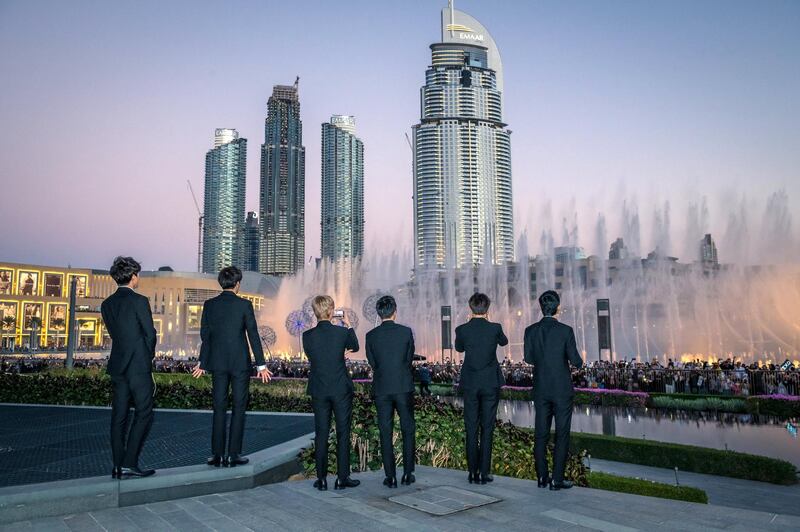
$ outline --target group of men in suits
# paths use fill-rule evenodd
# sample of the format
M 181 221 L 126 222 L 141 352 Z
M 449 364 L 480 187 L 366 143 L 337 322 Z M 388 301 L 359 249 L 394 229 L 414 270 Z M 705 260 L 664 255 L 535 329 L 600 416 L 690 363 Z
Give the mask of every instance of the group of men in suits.
M 113 342 L 107 370 L 113 385 L 111 436 L 113 459 L 112 478 L 145 477 L 156 473 L 138 466 L 139 455 L 153 420 L 153 396 L 152 361 L 155 355 L 156 335 L 148 298 L 135 293 L 141 266 L 131 257 L 117 257 L 109 272 L 120 288 L 102 303 L 102 316 Z M 201 353 L 193 376 L 212 375 L 213 412 L 210 466 L 238 466 L 249 461 L 241 456 L 253 350 L 259 379 L 266 383 L 273 377 L 266 366 L 252 303 L 238 295 L 243 274 L 236 267 L 228 267 L 219 272 L 218 280 L 223 292 L 205 303 L 201 320 Z M 534 366 L 533 398 L 536 410 L 534 453 L 539 487 L 549 486 L 552 491 L 572 487 L 563 477 L 569 443 L 573 391 L 569 365 L 582 366 L 572 328 L 555 320 L 560 302 L 556 291 L 547 291 L 538 298 L 544 318 L 524 330 L 524 360 Z M 302 344 L 311 368 L 306 392 L 311 396 L 315 425 L 316 490 L 327 490 L 328 442 L 332 415 L 335 420 L 337 471 L 334 489 L 353 488 L 361 482 L 350 477 L 350 435 L 352 416 L 353 384 L 345 364 L 346 354 L 359 351 L 359 341 L 344 312 L 336 309 L 332 297 L 321 295 L 311 301 L 318 324 L 303 333 Z M 397 306 L 393 296 L 383 296 L 375 303 L 381 323 L 366 334 L 366 357 L 373 370 L 373 394 L 377 415 L 385 477 L 384 486 L 397 488 L 393 435 L 394 416 L 399 415 L 403 445 L 403 486 L 415 483 L 415 436 L 413 362 L 415 348 L 412 329 L 396 323 Z M 460 384 L 464 400 L 464 415 L 469 483 L 491 483 L 492 440 L 503 377 L 497 358 L 497 348 L 509 344 L 500 324 L 489 321 L 490 299 L 478 292 L 469 299 L 470 320 L 456 328 L 455 349 L 464 353 Z M 556 426 L 553 474 L 548 471 L 546 449 L 553 418 Z M 231 422 L 225 430 L 229 393 L 232 400 Z M 130 402 L 135 406 L 133 423 L 127 432 Z

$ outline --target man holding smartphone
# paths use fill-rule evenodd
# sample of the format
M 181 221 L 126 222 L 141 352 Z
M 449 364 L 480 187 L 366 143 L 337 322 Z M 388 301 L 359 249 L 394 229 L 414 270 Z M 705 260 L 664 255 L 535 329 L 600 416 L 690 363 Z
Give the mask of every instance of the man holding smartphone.
M 315 327 L 304 332 L 302 338 L 303 348 L 310 365 L 307 394 L 311 396 L 315 422 L 315 455 L 317 478 L 313 486 L 321 491 L 327 490 L 328 454 L 328 439 L 331 423 L 331 415 L 335 416 L 335 424 L 337 444 L 337 476 L 334 489 L 341 489 L 358 486 L 361 482 L 350 478 L 350 438 L 353 394 L 354 388 L 345 364 L 345 353 L 358 351 L 359 345 L 356 335 L 343 311 L 335 308 L 333 299 L 325 294 L 313 298 L 312 307 L 318 322 Z M 333 317 L 345 327 L 336 326 L 331 321 Z

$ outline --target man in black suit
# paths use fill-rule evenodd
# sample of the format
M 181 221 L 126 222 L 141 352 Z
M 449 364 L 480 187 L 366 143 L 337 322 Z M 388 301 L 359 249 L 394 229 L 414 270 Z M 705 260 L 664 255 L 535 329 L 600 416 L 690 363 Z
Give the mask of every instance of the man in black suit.
M 574 332 L 570 326 L 561 323 L 555 318 L 561 300 L 555 291 L 545 291 L 538 300 L 544 317 L 540 321 L 526 328 L 524 335 L 524 361 L 533 365 L 533 399 L 535 407 L 535 442 L 534 451 L 538 481 L 538 486 L 542 488 L 549 484 L 551 490 L 567 489 L 572 487 L 572 482 L 563 480 L 569 443 L 570 429 L 574 393 L 569 363 L 578 368 L 582 367 L 583 361 L 577 349 Z M 546 455 L 549 436 L 553 417 L 555 417 L 555 447 L 553 461 L 553 477 L 549 477 Z
M 302 338 L 303 348 L 310 365 L 307 393 L 311 396 L 315 422 L 315 455 L 317 478 L 313 486 L 321 491 L 327 490 L 328 452 L 328 439 L 331 422 L 331 414 L 335 415 L 335 422 L 337 441 L 337 478 L 334 489 L 359 486 L 360 481 L 350 478 L 350 439 L 353 392 L 353 385 L 345 364 L 345 352 L 358 352 L 359 346 L 355 331 L 349 327 L 349 322 L 344 312 L 336 310 L 337 318 L 344 326 L 338 326 L 331 323 L 334 313 L 334 300 L 329 296 L 316 296 L 312 301 L 312 308 L 319 323 L 315 327 L 304 332 Z
M 496 351 L 498 346 L 504 346 L 509 344 L 500 324 L 488 321 L 489 298 L 485 294 L 475 293 L 469 300 L 471 318 L 468 322 L 457 327 L 455 333 L 455 350 L 465 353 L 460 376 L 460 385 L 463 394 L 466 437 L 467 457 L 469 472 L 468 481 L 484 484 L 493 480 L 490 474 L 493 435 L 501 386 L 504 382 Z
M 393 425 L 395 411 L 399 414 L 403 443 L 403 475 L 401 481 L 402 485 L 409 485 L 415 482 L 414 470 L 415 450 L 414 389 L 412 361 L 415 349 L 412 329 L 396 323 L 396 302 L 392 296 L 383 296 L 376 302 L 376 312 L 383 322 L 366 334 L 366 355 L 369 363 L 373 370 L 373 392 L 377 413 L 381 445 L 381 451 L 385 475 L 384 485 L 390 488 L 397 488 L 395 456 L 393 445 Z
M 255 356 L 259 378 L 266 383 L 272 376 L 266 365 L 252 303 L 237 295 L 240 289 L 242 274 L 238 268 L 231 266 L 222 269 L 218 275 L 218 281 L 223 291 L 217 296 L 206 301 L 204 305 L 201 320 L 201 349 L 199 363 L 192 372 L 197 379 L 209 371 L 212 375 L 213 415 L 212 428 L 212 456 L 207 460 L 208 465 L 218 467 L 222 465 L 231 467 L 247 464 L 249 459 L 241 456 L 251 368 L 250 348 Z M 225 451 L 225 433 L 229 388 L 232 394 L 232 408 L 227 455 Z
M 101 304 L 101 314 L 112 341 L 112 346 L 106 369 L 112 380 L 111 440 L 113 460 L 112 478 L 145 477 L 156 473 L 151 469 L 143 470 L 138 467 L 138 460 L 143 444 L 152 424 L 154 384 L 151 373 L 157 339 L 148 298 L 135 293 L 139 280 L 140 264 L 131 257 L 116 257 L 110 271 L 110 275 L 118 285 L 118 289 Z M 126 442 L 125 433 L 127 429 L 129 408 L 131 398 L 135 408 L 134 418 Z

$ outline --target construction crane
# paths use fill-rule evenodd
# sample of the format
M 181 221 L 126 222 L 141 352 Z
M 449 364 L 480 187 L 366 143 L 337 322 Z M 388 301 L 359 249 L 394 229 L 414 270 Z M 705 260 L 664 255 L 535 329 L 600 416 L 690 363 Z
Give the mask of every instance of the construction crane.
M 187 178 L 187 183 L 198 214 L 198 229 L 197 262 L 197 271 L 200 272 L 202 271 L 202 235 L 203 229 L 204 215 L 200 209 L 191 183 Z

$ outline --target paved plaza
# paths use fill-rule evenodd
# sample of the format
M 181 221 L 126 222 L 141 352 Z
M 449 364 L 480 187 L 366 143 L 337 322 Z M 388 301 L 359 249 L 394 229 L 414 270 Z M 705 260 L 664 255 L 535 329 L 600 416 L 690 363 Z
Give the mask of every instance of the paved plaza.
M 312 488 L 310 480 L 294 480 L 240 491 L 20 522 L 0 527 L 0 531 L 62 530 L 67 531 L 135 531 L 139 530 L 232 531 L 262 530 L 337 531 L 345 530 L 476 531 L 594 530 L 623 532 L 637 530 L 720 530 L 735 531 L 800 529 L 799 518 L 773 513 L 681 502 L 581 488 L 558 492 L 538 489 L 534 482 L 497 476 L 493 483 L 482 486 L 466 484 L 466 474 L 460 471 L 418 467 L 416 485 L 390 490 L 381 485 L 382 472 L 354 475 L 363 481 L 361 487 L 339 491 L 318 492 Z M 437 516 L 390 501 L 389 497 L 440 488 L 450 486 L 495 498 L 500 501 L 444 516 Z
M 112 462 L 109 440 L 110 408 L 9 405 L 0 405 L 0 487 L 110 475 Z M 140 466 L 147 468 L 166 469 L 206 463 L 210 450 L 211 412 L 156 410 L 152 428 L 142 452 Z M 250 454 L 288 441 L 313 432 L 313 417 L 306 415 L 292 415 L 248 413 L 244 441 L 244 454 Z

